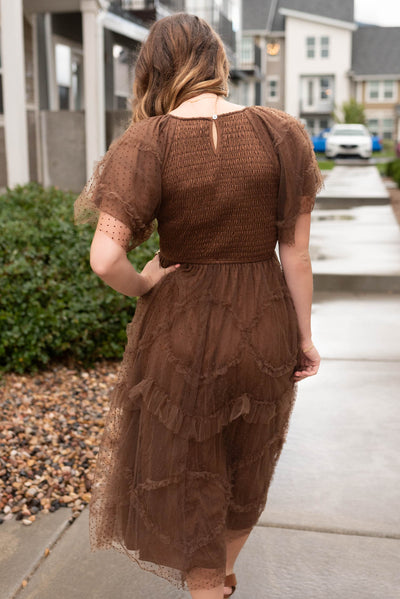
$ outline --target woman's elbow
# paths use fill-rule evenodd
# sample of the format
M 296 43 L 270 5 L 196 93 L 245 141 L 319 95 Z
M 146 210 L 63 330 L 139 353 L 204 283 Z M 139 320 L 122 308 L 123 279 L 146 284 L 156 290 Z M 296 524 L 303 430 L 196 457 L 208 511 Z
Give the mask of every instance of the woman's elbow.
M 95 257 L 90 256 L 90 266 L 92 270 L 97 276 L 101 277 L 105 275 L 108 272 L 109 268 L 104 262 L 104 261 L 99 260 Z
M 100 254 L 92 250 L 91 249 L 90 256 L 90 266 L 93 272 L 101 278 L 107 275 L 113 268 L 116 262 L 115 258 L 105 256 L 104 254 Z
M 96 233 L 92 242 L 90 250 L 90 268 L 100 277 L 107 275 L 115 266 L 115 265 L 121 258 L 126 255 L 122 248 L 117 245 L 114 241 L 105 236 L 100 235 Z

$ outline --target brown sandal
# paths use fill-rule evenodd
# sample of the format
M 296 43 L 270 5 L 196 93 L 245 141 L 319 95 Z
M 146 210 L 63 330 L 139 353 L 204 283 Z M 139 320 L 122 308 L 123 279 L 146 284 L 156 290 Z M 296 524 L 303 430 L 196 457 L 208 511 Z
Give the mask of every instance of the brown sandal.
M 234 573 L 227 575 L 225 578 L 224 586 L 228 587 L 232 587 L 232 592 L 228 594 L 224 594 L 224 599 L 232 596 L 235 591 L 237 585 L 237 581 L 236 577 Z

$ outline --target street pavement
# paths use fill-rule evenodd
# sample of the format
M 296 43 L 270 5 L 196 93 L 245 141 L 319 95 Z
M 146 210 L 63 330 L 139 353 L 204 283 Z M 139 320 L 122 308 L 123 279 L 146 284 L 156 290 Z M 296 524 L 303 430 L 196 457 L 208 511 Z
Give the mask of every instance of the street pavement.
M 375 292 L 364 293 L 339 289 L 329 291 L 315 291 L 312 311 L 313 337 L 322 357 L 319 375 L 300 382 L 287 438 L 271 485 L 265 510 L 238 558 L 235 570 L 239 582 L 234 599 L 400 599 L 400 488 L 398 477 L 400 463 L 399 440 L 400 295 L 380 288 Z M 33 526 L 25 527 L 13 520 L 4 522 L 0 529 L 0 599 L 100 599 L 189 598 L 189 593 L 177 590 L 164 580 L 143 570 L 115 551 L 90 552 L 88 533 L 88 508 L 70 525 L 70 509 L 63 508 L 52 514 L 39 514 Z M 375 235 L 373 219 L 368 226 L 371 243 L 379 253 L 386 240 L 384 235 Z M 337 273 L 351 276 L 346 253 L 336 259 Z M 321 243 L 321 228 L 314 232 L 312 225 L 311 249 Z M 398 249 L 393 229 L 387 255 Z M 387 265 L 374 262 L 375 275 L 385 271 Z M 398 278 L 397 270 L 386 272 L 387 277 Z M 24 579 L 28 581 L 25 589 L 19 588 Z M 51 549 L 47 558 L 44 554 L 46 547 Z M 335 247 L 331 239 L 326 245 Z

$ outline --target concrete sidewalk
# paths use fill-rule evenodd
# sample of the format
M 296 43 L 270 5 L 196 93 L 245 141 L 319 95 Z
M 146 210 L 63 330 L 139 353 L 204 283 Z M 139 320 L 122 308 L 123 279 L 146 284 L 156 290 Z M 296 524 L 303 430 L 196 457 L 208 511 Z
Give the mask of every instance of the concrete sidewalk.
M 314 278 L 314 288 L 318 291 L 333 291 L 337 290 L 373 292 L 400 292 L 400 230 L 391 205 L 388 191 L 383 183 L 375 166 L 362 167 L 336 166 L 325 180 L 326 189 L 318 195 L 315 208 L 312 213 L 310 248 Z
M 365 205 L 370 204 L 375 205 L 386 204 L 390 203 L 390 196 L 383 183 L 378 170 L 376 166 L 370 165 L 359 166 L 355 164 L 349 166 L 345 165 L 338 165 L 329 171 L 325 179 L 325 185 L 323 190 L 318 194 L 318 198 L 328 205 L 328 200 L 335 200 L 342 205 Z

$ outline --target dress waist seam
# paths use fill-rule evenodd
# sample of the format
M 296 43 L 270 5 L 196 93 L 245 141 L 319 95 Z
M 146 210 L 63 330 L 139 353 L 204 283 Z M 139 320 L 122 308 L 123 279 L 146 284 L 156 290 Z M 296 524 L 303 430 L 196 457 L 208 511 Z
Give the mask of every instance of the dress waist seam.
M 260 262 L 266 262 L 271 260 L 277 257 L 275 251 L 273 254 L 267 257 L 260 258 L 246 259 L 220 260 L 214 260 L 210 259 L 204 260 L 181 260 L 167 257 L 160 252 L 160 261 L 164 260 L 170 263 L 178 263 L 183 265 L 185 264 L 189 265 L 190 264 L 244 264 Z

